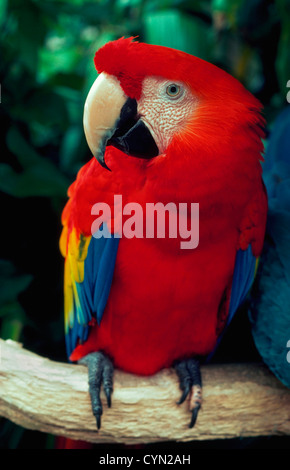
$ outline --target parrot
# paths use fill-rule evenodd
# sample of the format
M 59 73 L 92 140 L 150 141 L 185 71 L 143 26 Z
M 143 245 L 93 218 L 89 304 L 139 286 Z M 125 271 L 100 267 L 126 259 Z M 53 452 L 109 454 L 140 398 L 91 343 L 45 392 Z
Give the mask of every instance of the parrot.
M 60 239 L 60 249 L 64 258 L 64 314 L 66 348 L 69 361 L 87 366 L 89 391 L 96 427 L 100 430 L 103 411 L 102 390 L 108 407 L 112 404 L 114 371 L 118 369 L 138 376 L 149 376 L 169 367 L 176 375 L 181 395 L 177 403 L 187 403 L 190 429 L 195 425 L 202 402 L 202 380 L 200 366 L 216 349 L 226 328 L 251 288 L 258 259 L 262 250 L 267 216 L 267 195 L 262 178 L 263 142 L 265 123 L 261 104 L 237 79 L 213 64 L 179 50 L 138 41 L 136 37 L 123 37 L 106 43 L 95 53 L 94 60 L 97 76 L 85 100 L 83 118 L 84 132 L 92 158 L 83 165 L 68 190 L 68 199 L 62 213 L 62 231 Z M 169 224 L 175 211 L 184 230 L 170 232 Z M 164 207 L 165 230 L 161 233 L 157 225 L 160 207 Z M 155 208 L 154 219 L 148 217 L 149 235 L 145 229 L 149 204 Z M 199 235 L 190 241 L 190 223 Z
M 265 240 L 263 250 L 260 259 L 257 273 L 250 297 L 249 316 L 252 328 L 252 333 L 256 347 L 263 361 L 276 376 L 286 387 L 290 388 L 290 260 L 289 252 L 290 242 L 290 185 L 290 107 L 286 106 L 279 114 L 275 120 L 270 132 L 265 153 L 265 163 L 263 167 L 263 179 L 268 193 L 268 211 Z

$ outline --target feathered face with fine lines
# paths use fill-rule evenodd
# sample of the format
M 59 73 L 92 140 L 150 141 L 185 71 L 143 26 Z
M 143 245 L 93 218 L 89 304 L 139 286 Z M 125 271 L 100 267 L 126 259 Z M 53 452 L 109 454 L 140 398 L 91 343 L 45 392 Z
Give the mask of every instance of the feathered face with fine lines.
M 151 133 L 159 150 L 159 154 L 164 154 L 174 136 L 181 132 L 186 126 L 189 120 L 193 115 L 195 110 L 198 105 L 198 99 L 186 84 L 181 81 L 166 80 L 161 77 L 149 77 L 144 79 L 142 86 L 142 92 L 138 107 L 138 112 L 140 117 L 147 126 Z
M 97 52 L 94 62 L 100 74 L 94 83 L 86 100 L 84 114 L 84 128 L 88 144 L 93 154 L 104 168 L 108 168 L 105 161 L 105 151 L 107 146 L 112 146 L 133 157 L 148 159 L 166 155 L 168 149 L 173 142 L 186 142 L 194 137 L 202 139 L 205 147 L 210 144 L 216 144 L 220 138 L 229 138 L 223 132 L 241 133 L 244 128 L 247 132 L 251 125 L 258 126 L 261 119 L 259 115 L 260 104 L 234 78 L 211 64 L 182 52 L 145 44 L 140 44 L 123 38 L 106 45 Z M 163 48 L 168 53 L 162 54 Z
M 129 155 L 141 158 L 151 158 L 165 153 L 173 138 L 183 130 L 197 107 L 198 99 L 192 92 L 188 85 L 180 81 L 169 80 L 162 77 L 149 76 L 144 78 L 140 97 L 138 101 L 127 96 L 117 78 L 102 72 L 95 82 L 88 96 L 85 107 L 84 124 L 87 140 L 91 150 L 101 164 L 105 167 L 104 152 L 107 145 L 112 145 Z

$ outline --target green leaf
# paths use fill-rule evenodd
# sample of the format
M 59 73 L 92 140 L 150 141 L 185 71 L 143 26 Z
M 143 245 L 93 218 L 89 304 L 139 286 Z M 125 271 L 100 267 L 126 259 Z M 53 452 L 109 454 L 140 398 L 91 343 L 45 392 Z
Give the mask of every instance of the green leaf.
M 15 125 L 8 131 L 7 138 L 7 145 L 10 151 L 17 157 L 23 168 L 22 173 L 17 173 L 8 164 L 0 164 L 0 190 L 15 197 L 44 196 L 65 196 L 70 181 L 63 175 L 53 162 L 37 153 L 35 150 L 26 140 Z
M 11 110 L 12 117 L 17 121 L 21 121 L 25 123 L 29 126 L 33 123 L 37 123 L 49 127 L 55 126 L 59 129 L 64 130 L 68 124 L 67 104 L 63 98 L 57 94 L 55 90 L 51 90 L 43 86 L 42 88 L 37 87 L 21 102 L 16 103 L 14 107 Z
M 17 29 L 15 33 L 15 41 L 18 49 L 19 59 L 23 65 L 35 73 L 36 66 L 38 61 L 38 55 L 39 49 L 42 45 L 47 31 L 47 25 L 45 21 L 45 18 L 38 6 L 37 3 L 32 0 L 10 0 L 12 4 L 11 12 L 16 20 L 17 24 Z
M 0 26 L 2 25 L 4 21 L 6 16 L 7 4 L 7 0 L 2 0 L 0 3 Z
M 0 307 L 1 329 L 1 337 L 5 339 L 11 338 L 16 341 L 19 340 L 23 325 L 31 323 L 27 317 L 25 312 L 18 300 L 18 296 L 28 288 L 33 278 L 31 275 L 19 273 L 11 262 L 7 260 L 0 260 Z
M 12 126 L 7 133 L 6 140 L 7 146 L 12 153 L 16 156 L 23 167 L 27 168 L 39 162 L 40 157 L 35 150 L 24 138 L 16 126 Z
M 60 160 L 61 168 L 67 171 L 71 172 L 72 168 L 74 168 L 76 164 L 78 165 L 84 149 L 84 145 L 86 145 L 83 129 L 81 126 L 74 125 L 68 129 L 63 139 L 62 143 L 60 147 Z
M 76 72 L 70 70 L 69 72 L 58 72 L 51 76 L 47 81 L 47 85 L 52 88 L 63 87 L 64 87 L 79 91 L 82 87 L 84 82 L 84 77 L 79 73 L 74 73 Z
M 23 322 L 17 318 L 10 318 L 8 317 L 2 321 L 1 330 L 1 338 L 5 340 L 10 339 L 17 341 L 19 340 L 23 327 L 24 322 Z M 1 312 L 0 310 L 0 314 L 1 316 Z
M 22 307 L 19 303 L 18 301 L 12 301 L 12 302 L 2 305 L 0 305 L 0 317 L 5 319 L 6 316 L 10 318 L 11 319 L 15 319 L 21 320 L 19 319 L 24 319 L 25 315 L 24 311 Z
M 21 173 L 16 173 L 8 164 L 0 164 L 0 190 L 14 197 L 29 197 L 42 196 L 46 197 L 59 196 L 64 197 L 70 182 L 49 162 L 44 160 L 37 166 L 28 168 Z
M 290 4 L 289 0 L 275 0 L 280 14 L 281 24 L 281 33 L 279 42 L 277 55 L 276 62 L 276 67 L 282 95 L 286 96 L 289 90 L 287 87 L 287 84 L 290 79 Z
M 22 307 L 17 301 L 1 307 L 0 306 L 1 328 L 1 338 L 6 340 L 7 339 L 12 339 L 17 342 L 19 339 L 24 325 L 31 324 Z
M 177 10 L 165 10 L 162 11 L 147 13 L 144 18 L 145 28 L 145 35 L 147 42 L 154 44 L 165 46 L 177 49 L 199 57 L 208 60 L 210 53 L 210 37 L 208 27 L 198 18 L 184 14 Z M 201 36 L 204 40 L 200 40 Z

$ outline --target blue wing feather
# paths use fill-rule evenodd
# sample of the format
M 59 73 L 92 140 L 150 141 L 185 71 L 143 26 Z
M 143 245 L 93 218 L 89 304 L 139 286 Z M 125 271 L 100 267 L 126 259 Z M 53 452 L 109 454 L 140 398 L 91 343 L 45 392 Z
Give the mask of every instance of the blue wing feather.
M 214 351 L 207 356 L 207 362 L 211 360 L 219 345 L 226 330 L 238 309 L 245 300 L 252 285 L 254 280 L 256 267 L 257 259 L 253 254 L 251 244 L 245 251 L 240 249 L 237 251 L 234 270 L 232 285 L 231 290 L 229 310 L 225 327 L 219 337 Z
M 236 257 L 235 266 L 232 285 L 230 301 L 229 312 L 227 319 L 227 325 L 230 323 L 235 313 L 239 307 L 245 299 L 252 285 L 254 278 L 256 266 L 257 258 L 253 256 L 251 244 L 246 250 L 238 250 Z
M 83 282 L 75 282 L 76 293 L 74 297 L 73 306 L 73 321 L 71 326 L 66 333 L 66 345 L 68 358 L 79 343 L 87 340 L 89 329 L 89 322 L 95 317 L 99 325 L 100 324 L 108 299 L 112 283 L 118 247 L 120 239 L 115 237 L 109 233 L 108 228 L 104 226 L 102 231 L 103 236 L 99 238 L 95 238 L 92 236 L 89 244 L 86 258 L 84 262 L 84 278 Z

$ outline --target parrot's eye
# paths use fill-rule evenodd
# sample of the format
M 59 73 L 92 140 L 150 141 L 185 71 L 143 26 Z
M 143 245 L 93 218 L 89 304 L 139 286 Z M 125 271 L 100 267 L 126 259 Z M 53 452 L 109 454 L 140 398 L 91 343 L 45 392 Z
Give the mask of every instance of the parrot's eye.
M 176 98 L 180 96 L 181 92 L 181 86 L 174 83 L 171 84 L 166 87 L 166 91 L 167 95 L 171 98 Z

